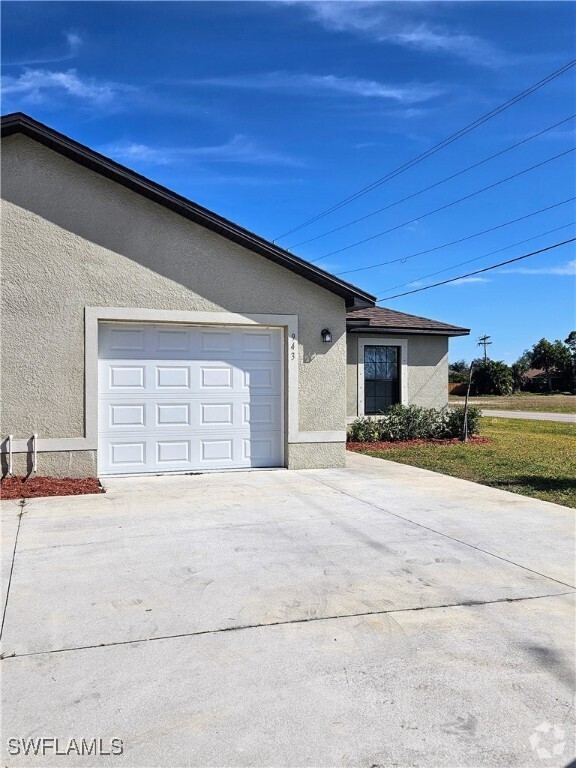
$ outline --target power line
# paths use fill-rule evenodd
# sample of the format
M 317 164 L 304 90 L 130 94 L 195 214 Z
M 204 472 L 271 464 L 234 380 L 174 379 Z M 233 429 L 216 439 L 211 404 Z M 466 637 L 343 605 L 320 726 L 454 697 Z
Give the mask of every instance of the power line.
M 364 271 L 391 264 L 400 262 L 404 263 L 409 260 L 418 256 L 434 252 L 475 238 L 482 235 L 505 227 L 510 225 L 527 219 L 544 212 L 548 211 L 575 200 L 576 196 L 567 199 L 509 221 L 502 223 L 472 234 L 444 244 L 417 252 L 406 256 L 353 269 L 335 273 L 337 276 Z
M 519 261 L 544 252 L 549 251 L 567 244 L 576 241 L 576 237 L 570 239 L 518 257 L 478 270 L 427 286 L 391 296 L 377 298 L 377 301 L 386 301 L 426 290 L 479 274 Z
M 400 224 L 330 252 L 312 261 L 314 263 L 329 257 L 351 249 L 408 225 L 414 223 L 469 199 L 529 172 L 571 153 L 576 151 L 576 148 L 571 148 L 565 151 L 498 181 L 492 184 L 482 188 L 460 198 Z
M 375 294 L 385 290 L 389 291 L 415 283 L 428 278 L 451 270 L 461 266 L 481 260 L 495 254 L 526 243 L 534 240 L 549 234 L 557 232 L 576 224 L 576 220 L 559 227 L 554 228 L 517 242 L 484 254 L 478 257 L 454 264 L 450 266 L 407 282 L 376 291 Z
M 576 59 L 573 59 L 541 80 L 461 129 L 419 155 L 413 158 L 397 168 L 346 198 L 295 227 L 276 237 L 273 243 L 295 232 L 322 218 L 364 195 L 388 181 L 394 178 L 415 165 L 421 162 L 501 113 L 562 75 L 576 64 Z
M 286 247 L 292 249 L 307 244 L 349 227 L 374 216 L 400 204 L 416 197 L 464 174 L 546 133 L 575 118 L 575 114 L 556 123 L 504 149 L 457 172 L 434 183 L 407 196 L 392 202 L 387 205 L 339 226 L 303 241 L 288 246 Z

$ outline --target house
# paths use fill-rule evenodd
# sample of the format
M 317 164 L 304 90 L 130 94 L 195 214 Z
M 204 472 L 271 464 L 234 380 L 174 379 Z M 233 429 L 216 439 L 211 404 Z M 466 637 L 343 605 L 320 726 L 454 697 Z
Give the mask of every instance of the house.
M 444 408 L 448 401 L 448 341 L 451 336 L 468 335 L 470 330 L 437 321 L 376 306 L 360 309 L 355 309 L 347 311 L 347 411 L 348 421 L 367 415 L 372 415 L 385 410 L 394 403 L 413 404 L 430 408 Z
M 562 388 L 563 378 L 561 374 L 555 369 L 551 369 L 548 375 L 544 369 L 539 369 L 531 368 L 523 374 L 523 389 L 530 392 L 540 393 L 552 391 L 557 391 Z
M 379 409 L 394 401 L 440 406 L 447 402 L 447 338 L 468 330 L 375 307 L 375 297 L 34 120 L 20 113 L 2 117 L 2 221 L 3 263 L 1 445 L 3 473 L 81 476 L 282 466 L 293 469 L 344 466 L 347 417 Z

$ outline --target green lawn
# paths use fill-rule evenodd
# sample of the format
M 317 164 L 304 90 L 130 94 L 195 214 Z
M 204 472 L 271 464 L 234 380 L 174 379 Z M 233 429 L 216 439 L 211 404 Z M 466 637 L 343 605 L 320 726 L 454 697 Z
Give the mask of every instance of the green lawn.
M 576 413 L 576 395 L 551 394 L 553 395 L 525 393 L 520 393 L 508 396 L 482 396 L 470 398 L 468 403 L 489 409 L 500 410 L 513 410 L 539 412 L 568 413 Z M 465 397 L 451 395 L 449 399 L 451 405 L 463 405 Z
M 378 452 L 369 450 L 368 443 L 362 452 L 384 459 L 416 466 L 521 494 L 576 508 L 576 425 L 560 423 L 484 417 L 481 422 L 481 435 L 491 439 L 490 443 L 438 445 L 433 444 L 399 448 Z

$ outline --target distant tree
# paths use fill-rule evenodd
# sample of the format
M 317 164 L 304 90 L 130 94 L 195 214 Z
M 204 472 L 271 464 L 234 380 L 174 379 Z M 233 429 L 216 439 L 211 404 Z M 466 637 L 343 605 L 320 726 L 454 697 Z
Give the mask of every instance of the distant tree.
M 452 362 L 449 366 L 449 383 L 462 383 L 467 382 L 469 373 L 469 368 L 465 360 Z
M 564 342 L 567 348 L 570 359 L 569 374 L 569 383 L 568 385 L 571 392 L 576 392 L 576 331 L 571 331 L 570 333 Z
M 516 362 L 523 367 L 526 367 L 526 370 L 529 370 L 532 364 L 532 350 L 526 349 L 519 357 Z
M 487 360 L 485 363 L 483 360 L 477 363 L 474 368 L 472 378 L 472 389 L 475 395 L 503 395 L 510 394 L 513 389 L 513 376 L 511 368 L 502 361 Z
M 531 367 L 531 350 L 525 350 L 523 354 L 518 358 L 516 362 L 511 365 L 511 369 L 513 381 L 512 387 L 514 392 L 518 391 L 523 389 L 526 383 L 526 374 Z
M 517 392 L 522 390 L 524 388 L 526 380 L 526 374 L 529 369 L 525 367 L 522 363 L 516 362 L 510 366 L 511 370 L 512 378 L 512 388 L 513 392 Z
M 553 343 L 555 361 L 554 365 L 559 381 L 559 385 L 563 390 L 566 389 L 572 390 L 573 386 L 573 359 L 571 353 L 570 347 L 561 341 L 557 340 Z
M 543 369 L 545 373 L 548 392 L 552 391 L 552 377 L 555 376 L 561 388 L 567 388 L 573 391 L 575 387 L 576 356 L 575 352 L 576 344 L 576 332 L 571 332 L 565 343 L 559 340 L 552 342 L 542 338 L 533 348 L 531 354 L 531 360 L 533 367 Z
M 532 348 L 531 357 L 531 363 L 534 368 L 543 369 L 546 376 L 548 391 L 552 391 L 552 372 L 554 371 L 557 360 L 557 351 L 552 343 L 543 338 Z

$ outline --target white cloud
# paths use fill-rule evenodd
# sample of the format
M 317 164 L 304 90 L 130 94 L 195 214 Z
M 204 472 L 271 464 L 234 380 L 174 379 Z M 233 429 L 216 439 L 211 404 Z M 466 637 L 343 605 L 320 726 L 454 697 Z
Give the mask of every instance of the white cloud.
M 74 33 L 67 33 L 66 38 L 69 49 L 68 57 L 71 58 L 77 54 L 79 50 L 83 43 L 82 38 L 78 34 Z
M 238 134 L 229 141 L 222 144 L 209 146 L 192 146 L 156 147 L 139 143 L 122 141 L 107 145 L 101 148 L 102 152 L 119 160 L 128 162 L 139 161 L 152 165 L 168 165 L 185 161 L 208 162 L 216 162 L 302 166 L 302 163 L 291 157 L 259 146 L 252 140 L 245 136 Z
M 377 81 L 347 76 L 342 77 L 330 74 L 324 75 L 283 72 L 273 72 L 260 74 L 210 78 L 188 81 L 195 85 L 217 86 L 241 89 L 266 90 L 300 93 L 307 90 L 313 93 L 344 94 L 353 96 L 392 100 L 404 104 L 410 104 L 426 101 L 443 93 L 444 89 L 434 85 L 413 84 L 393 85 Z
M 55 94 L 64 95 L 100 104 L 111 102 L 118 94 L 132 90 L 126 86 L 115 83 L 100 82 L 92 78 L 81 78 L 75 69 L 70 69 L 66 71 L 54 71 L 43 69 L 34 69 L 26 68 L 23 73 L 16 77 L 10 76 L 3 76 L 1 82 L 1 92 L 3 96 L 10 96 L 17 95 L 26 100 L 37 103 L 43 101 L 47 96 L 51 97 Z
M 55 63 L 69 60 L 75 58 L 83 44 L 82 38 L 76 32 L 65 32 L 66 46 L 66 50 L 60 54 L 48 55 L 16 61 L 12 61 L 4 62 L 4 66 L 26 66 L 51 63 Z
M 470 276 L 472 277 L 465 277 L 454 281 L 450 285 L 459 285 L 471 283 L 486 283 L 491 282 L 486 278 L 480 277 L 476 277 Z
M 313 19 L 329 30 L 339 32 L 355 32 L 378 42 L 390 43 L 426 52 L 448 54 L 478 64 L 491 67 L 503 64 L 506 57 L 489 42 L 479 37 L 460 30 L 452 30 L 444 24 L 436 22 L 431 23 L 428 17 L 431 11 L 427 4 L 403 3 L 363 2 L 361 0 L 336 2 L 325 1 L 317 2 L 307 2 L 299 0 L 296 5 L 308 7 Z M 436 8 L 432 8 L 432 12 L 436 13 Z
M 506 270 L 501 270 L 502 273 L 507 274 L 541 275 L 574 276 L 576 276 L 576 258 L 563 265 L 539 268 L 526 268 L 522 267 Z

